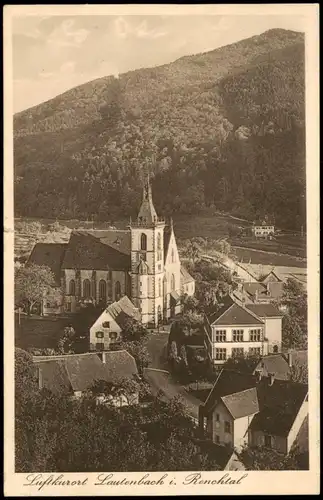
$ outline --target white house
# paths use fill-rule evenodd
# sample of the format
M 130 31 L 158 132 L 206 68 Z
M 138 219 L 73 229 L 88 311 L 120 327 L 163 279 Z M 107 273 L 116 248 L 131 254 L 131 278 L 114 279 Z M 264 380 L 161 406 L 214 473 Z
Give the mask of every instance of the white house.
M 139 322 L 141 321 L 141 315 L 138 309 L 134 307 L 134 306 L 128 297 L 124 296 L 119 301 L 112 304 L 105 309 L 90 328 L 90 350 L 95 350 L 100 351 L 109 349 L 110 345 L 115 343 L 121 340 L 121 331 L 125 320 L 130 319 L 134 319 Z
M 215 443 L 230 446 L 239 451 L 244 445 L 265 447 L 285 454 L 289 453 L 308 414 L 308 385 L 282 380 L 276 380 L 272 373 L 266 378 L 259 373 L 252 375 L 230 370 L 222 370 L 217 379 L 206 401 L 199 409 L 199 422 L 200 430 L 206 433 L 207 437 Z
M 264 221 L 265 222 L 263 222 L 259 224 L 254 224 L 252 227 L 252 231 L 255 237 L 258 238 L 270 238 L 274 235 L 275 231 L 275 226 L 271 224 L 269 224 Z
M 204 323 L 204 329 L 205 345 L 210 361 L 214 366 L 224 364 L 229 357 L 237 357 L 249 355 L 260 356 L 264 356 L 271 352 L 277 353 L 281 351 L 282 329 L 282 316 L 279 310 L 271 304 L 246 304 L 238 303 L 230 297 L 226 297 L 226 302 L 222 307 L 205 316 Z

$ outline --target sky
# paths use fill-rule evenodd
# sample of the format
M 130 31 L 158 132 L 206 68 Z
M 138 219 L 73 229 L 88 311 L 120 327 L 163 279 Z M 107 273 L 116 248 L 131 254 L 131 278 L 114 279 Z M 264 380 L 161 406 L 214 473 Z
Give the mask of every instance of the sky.
M 29 16 L 12 18 L 13 96 L 14 113 L 23 110 L 50 99 L 73 87 L 100 77 L 111 75 L 117 76 L 129 70 L 160 65 L 171 62 L 183 56 L 205 52 L 263 32 L 269 29 L 276 28 L 304 31 L 304 18 L 300 16 L 269 15 L 265 16 L 205 15 L 184 16 L 180 15 L 152 15 L 110 16 L 106 15 L 94 16 L 87 15 L 71 16 Z

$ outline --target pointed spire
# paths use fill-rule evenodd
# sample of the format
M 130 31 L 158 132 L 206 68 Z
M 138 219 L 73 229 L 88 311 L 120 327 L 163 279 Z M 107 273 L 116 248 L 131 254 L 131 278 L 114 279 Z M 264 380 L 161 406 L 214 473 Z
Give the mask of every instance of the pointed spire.
M 170 227 L 172 231 L 173 229 L 173 219 L 174 218 L 170 217 Z
M 139 221 L 146 224 L 151 224 L 157 221 L 157 214 L 153 204 L 151 187 L 150 183 L 149 174 L 147 173 L 146 179 L 145 183 L 143 187 L 143 199 L 140 210 L 138 216 Z

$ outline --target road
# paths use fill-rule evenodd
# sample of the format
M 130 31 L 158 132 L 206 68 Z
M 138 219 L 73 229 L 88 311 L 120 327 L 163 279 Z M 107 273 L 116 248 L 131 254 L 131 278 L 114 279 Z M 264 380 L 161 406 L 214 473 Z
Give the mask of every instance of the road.
M 151 366 L 145 370 L 144 377 L 150 385 L 152 391 L 155 395 L 161 391 L 164 394 L 165 398 L 169 400 L 175 397 L 180 397 L 184 406 L 187 410 L 188 414 L 196 421 L 198 421 L 198 409 L 201 401 L 189 394 L 184 388 L 184 387 L 172 380 L 171 376 L 168 370 L 168 364 L 166 358 L 166 350 L 168 338 L 168 332 L 151 332 L 147 347 L 150 353 L 151 359 Z

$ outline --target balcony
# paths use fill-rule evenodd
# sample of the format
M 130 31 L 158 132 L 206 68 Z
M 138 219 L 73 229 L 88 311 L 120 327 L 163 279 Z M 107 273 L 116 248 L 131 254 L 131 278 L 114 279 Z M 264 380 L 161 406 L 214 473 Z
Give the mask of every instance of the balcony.
M 159 217 L 155 217 L 153 221 L 151 222 L 146 219 L 138 219 L 135 221 L 130 220 L 129 223 L 129 227 L 148 227 L 160 225 L 164 225 L 166 222 L 165 218 Z

